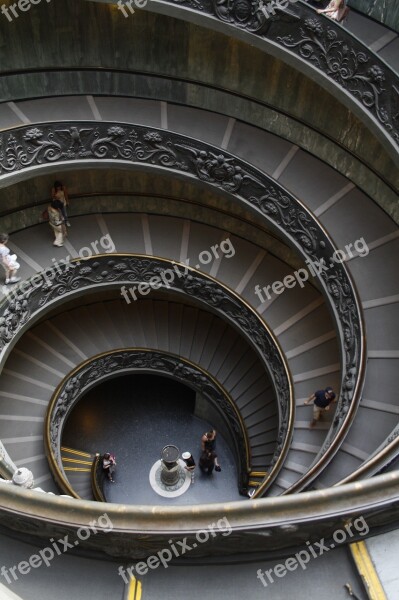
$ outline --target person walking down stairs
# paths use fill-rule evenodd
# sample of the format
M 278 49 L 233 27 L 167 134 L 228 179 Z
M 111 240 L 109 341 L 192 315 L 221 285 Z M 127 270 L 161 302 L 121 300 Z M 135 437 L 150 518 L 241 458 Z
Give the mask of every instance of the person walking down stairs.
M 348 17 L 349 9 L 346 4 L 346 0 L 331 0 L 327 6 L 324 10 L 321 9 L 317 10 L 318 14 L 324 14 L 334 20 L 341 23 Z
M 67 212 L 66 208 L 69 203 L 68 193 L 66 188 L 61 181 L 55 181 L 52 190 L 51 189 L 52 198 L 55 202 L 57 207 L 60 211 L 62 215 L 64 222 L 66 226 L 70 227 L 70 223 L 68 219 Z
M 52 200 L 47 209 L 49 222 L 50 226 L 54 233 L 55 238 L 53 244 L 53 245 L 58 247 L 62 247 L 64 243 L 64 239 L 66 236 L 66 232 L 62 216 L 58 207 L 56 201 Z

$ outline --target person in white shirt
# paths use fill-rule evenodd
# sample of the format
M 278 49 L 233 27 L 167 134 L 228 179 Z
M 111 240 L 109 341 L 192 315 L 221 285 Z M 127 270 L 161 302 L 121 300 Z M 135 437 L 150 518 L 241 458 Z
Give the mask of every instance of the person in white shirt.
M 340 23 L 344 19 L 347 14 L 349 10 L 346 5 L 346 0 L 331 0 L 327 6 L 326 9 L 322 10 L 320 9 L 316 11 L 320 14 L 325 14 L 332 19 Z
M 17 260 L 17 256 L 10 253 L 10 249 L 6 246 L 9 238 L 8 234 L 2 233 L 0 235 L 0 260 L 4 268 L 6 277 L 5 284 L 12 284 L 17 283 L 20 279 L 16 274 L 20 266 Z

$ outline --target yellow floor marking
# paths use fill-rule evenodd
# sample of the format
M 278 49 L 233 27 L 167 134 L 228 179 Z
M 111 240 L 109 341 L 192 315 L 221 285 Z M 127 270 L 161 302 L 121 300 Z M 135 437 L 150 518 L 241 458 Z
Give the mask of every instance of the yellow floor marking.
M 91 469 L 86 468 L 68 467 L 64 467 L 65 472 L 66 471 L 83 472 L 91 472 Z
M 88 465 L 92 465 L 92 461 L 86 461 L 78 459 L 74 459 L 66 457 L 62 457 L 62 462 L 70 462 L 75 463 Z
M 368 596 L 370 600 L 387 600 L 386 596 L 375 568 L 367 548 L 365 541 L 359 541 L 361 542 L 356 542 L 349 545 L 351 553 L 357 569 L 366 587 Z
M 72 454 L 76 454 L 82 456 L 89 457 L 87 458 L 92 458 L 92 455 L 88 453 L 81 451 L 80 451 L 66 447 L 61 447 L 61 451 L 67 452 Z
M 142 590 L 142 586 L 141 582 L 132 577 L 130 580 L 128 594 L 127 600 L 141 600 Z

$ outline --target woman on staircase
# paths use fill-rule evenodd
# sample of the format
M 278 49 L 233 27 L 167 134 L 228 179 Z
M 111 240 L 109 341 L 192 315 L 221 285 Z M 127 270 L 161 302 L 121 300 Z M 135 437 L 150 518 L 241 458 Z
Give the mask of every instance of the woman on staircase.
M 320 14 L 325 14 L 332 19 L 338 22 L 342 22 L 348 14 L 349 9 L 346 5 L 346 0 L 331 0 L 327 6 L 324 10 L 320 9 L 316 11 Z
M 69 203 L 68 193 L 66 188 L 61 181 L 55 181 L 52 190 L 51 189 L 52 198 L 57 204 L 57 208 L 59 208 L 63 218 L 63 220 L 66 226 L 70 227 L 70 223 L 68 219 L 67 212 L 66 208 Z
M 50 227 L 51 227 L 54 233 L 55 237 L 53 245 L 58 247 L 62 247 L 64 243 L 64 239 L 66 235 L 66 231 L 62 216 L 59 210 L 55 201 L 51 201 L 47 209 Z

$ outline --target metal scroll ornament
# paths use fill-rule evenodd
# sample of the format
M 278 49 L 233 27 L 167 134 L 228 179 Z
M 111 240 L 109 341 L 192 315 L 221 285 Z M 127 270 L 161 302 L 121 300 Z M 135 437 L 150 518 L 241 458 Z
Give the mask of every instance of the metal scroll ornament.
M 229 25 L 265 39 L 287 50 L 335 82 L 348 94 L 361 104 L 365 112 L 370 113 L 380 126 L 391 138 L 396 146 L 399 142 L 399 79 L 392 69 L 364 44 L 330 19 L 317 14 L 313 8 L 298 0 L 289 2 L 283 10 L 276 7 L 275 3 L 267 0 L 162 0 L 168 3 L 182 6 L 212 16 Z
M 170 261 L 151 257 L 130 255 L 102 255 L 58 267 L 51 280 L 43 278 L 37 286 L 25 287 L 25 292 L 17 291 L 16 296 L 9 303 L 5 302 L 0 308 L 2 327 L 0 331 L 0 350 L 4 353 L 15 336 L 28 322 L 30 318 L 39 313 L 48 311 L 53 304 L 61 302 L 82 291 L 104 286 L 119 287 L 124 284 L 149 282 L 153 277 L 161 275 L 165 269 L 173 265 Z M 283 356 L 261 318 L 234 294 L 204 274 L 189 269 L 189 274 L 180 277 L 176 276 L 170 286 L 176 291 L 195 298 L 199 302 L 228 321 L 245 336 L 249 344 L 255 349 L 269 375 L 278 399 L 279 421 L 280 426 L 277 448 L 270 465 L 270 469 L 277 464 L 282 448 L 288 446 L 292 433 L 292 398 L 290 380 Z M 80 392 L 80 381 L 73 377 L 68 383 L 68 395 L 77 396 Z M 61 401 L 59 408 L 60 415 L 64 409 Z
M 111 123 L 76 122 L 76 123 L 45 125 L 36 128 L 22 127 L 0 135 L 0 146 L 7 149 L 0 157 L 0 176 L 35 166 L 75 160 L 82 164 L 86 160 L 100 160 L 150 166 L 162 171 L 169 170 L 173 176 L 181 173 L 230 195 L 260 215 L 309 261 L 315 265 L 315 276 L 323 286 L 334 313 L 341 340 L 343 378 L 340 399 L 333 425 L 317 459 L 327 452 L 343 425 L 350 410 L 353 417 L 356 401 L 351 408 L 354 397 L 358 402 L 362 382 L 365 344 L 359 301 L 345 265 L 330 261 L 336 249 L 313 215 L 292 195 L 260 170 L 237 158 L 208 144 L 183 136 L 145 127 Z M 88 261 L 72 272 L 65 272 L 40 288 L 40 294 L 30 291 L 17 297 L 0 315 L 0 347 L 8 344 L 32 311 L 40 309 L 47 303 L 82 287 L 126 281 L 149 281 L 151 275 L 158 275 L 165 265 L 148 259 L 135 260 L 126 258 Z M 235 296 L 228 300 L 227 314 L 241 330 L 245 331 L 270 367 L 272 379 L 280 401 L 280 419 L 284 414 L 288 401 L 288 381 L 283 368 L 275 369 L 279 361 L 273 345 L 253 312 L 243 315 L 242 305 Z M 218 310 L 226 304 L 226 291 L 202 275 L 193 273 L 181 280 L 175 277 L 175 283 L 182 292 L 195 297 Z
M 62 463 L 60 453 L 62 431 L 68 415 L 73 407 L 78 401 L 91 387 L 118 373 L 135 372 L 151 372 L 166 375 L 193 388 L 207 398 L 214 406 L 222 416 L 229 429 L 235 448 L 235 457 L 238 469 L 238 486 L 241 493 L 245 494 L 248 481 L 248 467 L 250 458 L 247 452 L 246 432 L 239 416 L 238 410 L 221 387 L 211 377 L 191 363 L 177 356 L 167 353 L 157 351 L 141 349 L 129 349 L 109 352 L 85 364 L 64 381 L 50 407 L 50 411 L 47 417 L 49 449 L 59 468 L 62 472 Z

